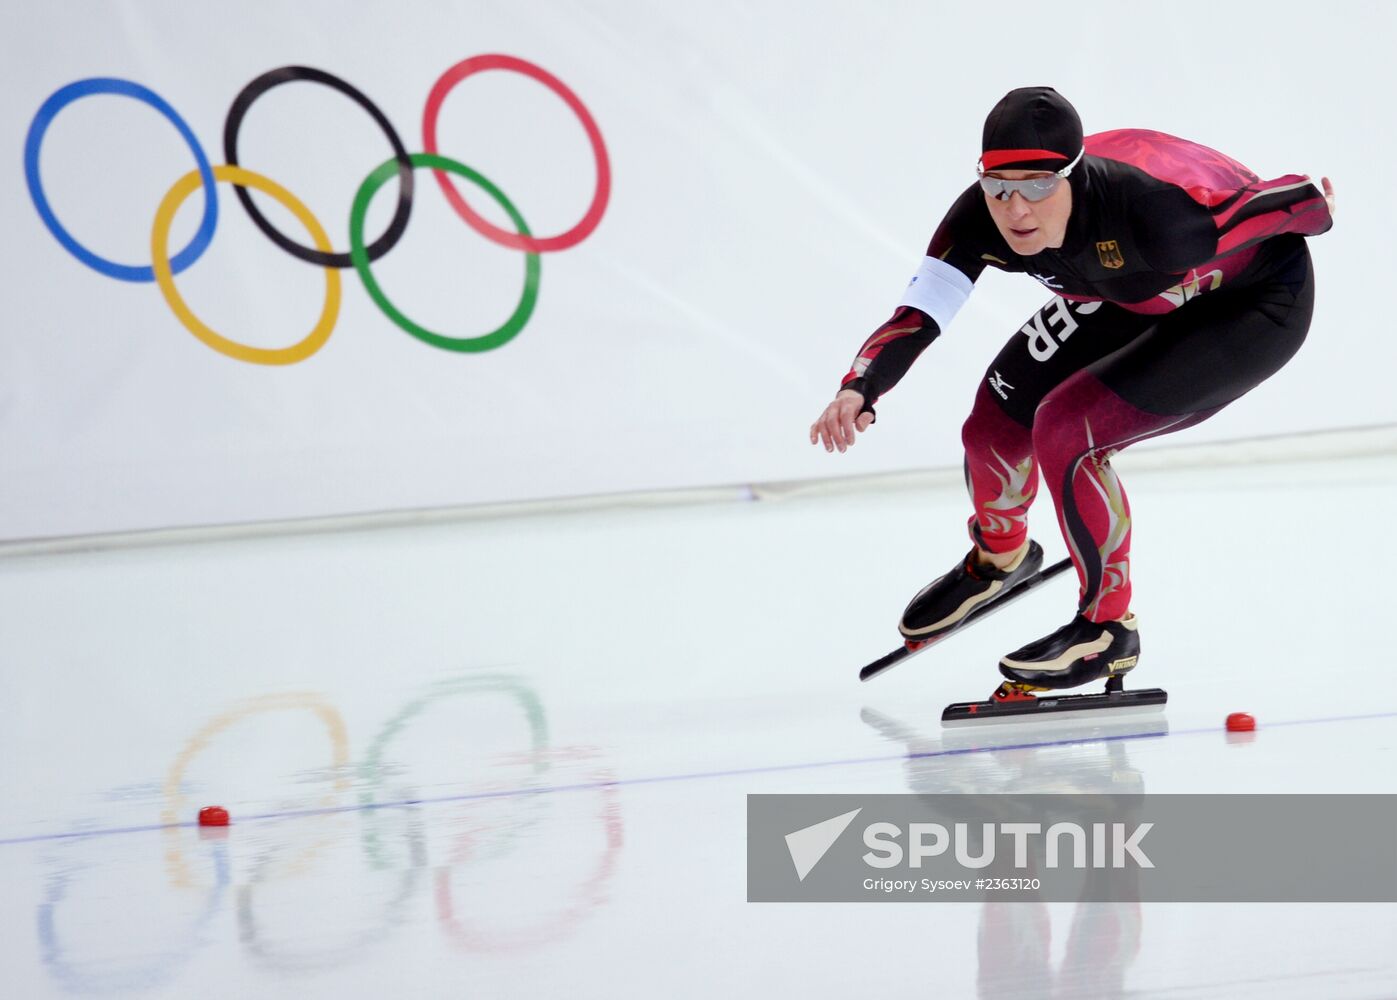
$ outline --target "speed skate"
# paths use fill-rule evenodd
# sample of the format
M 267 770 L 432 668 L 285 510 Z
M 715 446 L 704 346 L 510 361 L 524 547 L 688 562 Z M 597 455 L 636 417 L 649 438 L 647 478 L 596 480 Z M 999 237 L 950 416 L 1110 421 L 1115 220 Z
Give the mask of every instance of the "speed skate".
M 995 723 L 1030 723 L 1047 719 L 1061 719 L 1088 715 L 1107 716 L 1161 713 L 1167 702 L 1167 692 L 1158 688 L 1126 691 L 1124 687 L 1124 674 L 1135 665 L 1133 656 L 1118 672 L 1105 674 L 1105 690 L 1094 693 L 1062 694 L 1055 689 L 1015 680 L 1004 680 L 986 700 L 951 704 L 942 713 L 942 724 L 946 727 Z M 950 629 L 928 640 L 906 640 L 903 646 L 863 667 L 859 675 L 861 681 L 868 681 L 911 656 L 921 652 L 958 631 L 1002 609 L 1071 568 L 1071 559 L 1064 559 L 1042 569 L 996 600 L 977 607 Z
M 942 715 L 942 726 L 954 726 L 991 723 L 1025 723 L 1048 718 L 1058 719 L 1098 713 L 1117 715 L 1161 712 L 1167 701 L 1167 694 L 1163 689 L 1155 688 L 1125 691 L 1121 675 L 1108 677 L 1104 692 L 1076 694 L 1058 694 L 1048 689 L 1035 687 L 1005 680 L 986 701 L 958 703 L 947 706 Z

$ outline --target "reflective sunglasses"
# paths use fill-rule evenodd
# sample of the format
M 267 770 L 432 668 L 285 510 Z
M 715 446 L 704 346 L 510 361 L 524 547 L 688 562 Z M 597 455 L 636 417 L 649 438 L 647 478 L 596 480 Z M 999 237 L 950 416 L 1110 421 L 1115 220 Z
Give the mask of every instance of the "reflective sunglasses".
M 1063 179 L 1067 178 L 1084 154 L 1084 149 L 1063 169 L 1049 175 L 1019 180 L 1012 180 L 987 176 L 977 167 L 980 185 L 986 194 L 1000 201 L 1008 201 L 1013 193 L 1017 192 L 1030 202 L 1039 202 L 1052 195 Z

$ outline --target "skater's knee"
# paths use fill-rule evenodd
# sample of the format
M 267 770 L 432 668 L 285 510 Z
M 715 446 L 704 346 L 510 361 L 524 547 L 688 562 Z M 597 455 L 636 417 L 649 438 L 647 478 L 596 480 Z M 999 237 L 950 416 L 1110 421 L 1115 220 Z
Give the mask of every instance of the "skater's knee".
M 1055 388 L 1044 396 L 1036 408 L 1033 429 L 1036 441 L 1039 436 L 1053 433 L 1069 422 L 1074 422 L 1081 416 L 1079 396 L 1069 385 L 1063 384 Z
M 973 455 L 988 451 L 992 447 L 1016 453 L 1028 453 L 1031 437 L 1031 428 L 1022 425 L 1006 412 L 983 383 L 976 397 L 973 409 L 961 427 L 961 441 L 967 453 Z
M 961 430 L 961 440 L 966 453 L 973 455 L 981 448 L 988 435 L 985 432 L 985 421 L 977 406 L 963 424 Z
M 1032 436 L 1034 451 L 1042 465 L 1050 468 L 1074 455 L 1078 454 L 1086 447 L 1085 416 L 1069 395 L 1055 391 L 1047 395 L 1036 410 Z

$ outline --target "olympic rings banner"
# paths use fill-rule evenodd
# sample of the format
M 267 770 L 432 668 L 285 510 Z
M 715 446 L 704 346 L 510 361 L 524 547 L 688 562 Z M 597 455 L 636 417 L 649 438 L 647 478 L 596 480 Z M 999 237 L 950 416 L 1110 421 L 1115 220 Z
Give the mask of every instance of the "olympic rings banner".
M 1061 59 L 1084 44 L 1071 21 L 1045 26 L 1035 50 L 993 74 L 977 46 L 926 42 L 983 36 L 976 10 L 931 4 L 852 6 L 779 1 L 731 11 L 620 0 L 602 5 L 514 5 L 452 0 L 399 12 L 319 0 L 250 0 L 235 15 L 196 0 L 112 0 L 98 4 L 22 0 L 0 40 L 0 145 L 9 150 L 0 269 L 6 280 L 0 355 L 0 541 L 698 487 L 721 487 L 960 464 L 959 429 L 987 365 L 1045 298 L 1036 282 L 987 273 L 956 322 L 881 406 L 879 424 L 847 455 L 825 456 L 804 439 L 865 336 L 891 313 L 945 209 L 970 182 L 983 114 L 1010 86 L 1049 81 L 1075 102 L 1089 128 L 1154 127 L 1221 147 L 1266 177 L 1296 171 L 1343 181 L 1397 148 L 1370 128 L 1356 98 L 1397 84 L 1377 41 L 1397 29 L 1397 9 L 1339 14 L 1324 25 L 1327 58 L 1302 74 L 1268 54 L 1294 45 L 1282 17 L 1258 26 L 1243 10 L 1210 12 L 1208 37 L 1247 36 L 1213 70 L 1162 94 L 1133 68 L 1168 61 L 1194 40 L 1110 7 L 1088 58 Z M 1352 389 L 1352 359 L 1371 357 L 1365 302 L 1387 239 L 1379 215 L 1341 212 L 1334 232 L 1312 242 L 1320 291 L 1309 343 L 1286 369 L 1234 407 L 1165 445 L 1397 422 L 1397 396 Z M 1268 93 L 1266 108 L 1220 98 L 1231 93 Z M 1114 71 L 1100 61 L 1114 51 L 1131 53 Z
M 249 363 L 290 364 L 305 360 L 326 344 L 338 316 L 342 296 L 337 270 L 353 265 L 375 305 L 398 327 L 428 344 L 454 351 L 484 351 L 501 346 L 518 334 L 528 321 L 538 297 L 541 252 L 571 248 L 590 235 L 602 218 L 610 193 L 610 167 L 601 133 L 587 109 L 568 87 L 549 72 L 525 60 L 505 55 L 482 55 L 466 59 L 447 70 L 432 87 L 422 118 L 423 152 L 408 155 L 398 134 L 379 108 L 352 84 L 322 70 L 300 66 L 285 66 L 265 72 L 246 85 L 233 100 L 223 127 L 224 164 L 213 168 L 190 127 L 165 99 L 139 83 L 123 79 L 91 78 L 68 83 L 49 97 L 34 116 L 24 146 L 25 176 L 31 198 L 45 226 L 63 248 L 100 275 L 131 282 L 155 282 L 175 317 L 197 338 L 219 353 Z M 151 266 L 114 263 L 83 246 L 56 217 L 44 190 L 39 158 L 44 136 L 58 113 L 78 99 L 102 94 L 129 97 L 150 106 L 171 122 L 192 152 L 198 167 L 177 180 L 161 200 L 150 235 Z M 550 237 L 534 237 L 516 207 L 496 185 L 467 165 L 437 153 L 437 120 L 446 95 L 465 78 L 487 70 L 510 70 L 536 80 L 560 96 L 581 121 L 596 160 L 596 191 L 584 217 L 569 230 Z M 497 329 L 474 337 L 436 333 L 411 320 L 386 297 L 369 266 L 393 248 L 406 230 L 413 202 L 413 170 L 430 167 L 453 209 L 467 224 L 489 240 L 524 253 L 526 261 L 522 295 L 512 315 Z M 322 224 L 299 199 L 275 181 L 239 165 L 237 146 L 241 125 L 254 102 L 273 87 L 297 81 L 317 83 L 341 93 L 363 108 L 385 134 L 395 155 L 369 172 L 355 195 L 349 218 L 350 251 L 334 252 Z M 215 332 L 193 314 L 174 284 L 173 277 L 197 261 L 212 241 L 218 218 L 217 180 L 234 184 L 238 200 L 256 225 L 272 242 L 296 258 L 325 269 L 325 304 L 311 333 L 289 348 L 269 349 L 248 346 Z M 370 245 L 364 242 L 364 222 L 370 199 L 395 175 L 400 185 L 396 208 L 386 231 Z M 180 205 L 196 190 L 203 191 L 204 207 L 200 225 L 191 241 L 172 259 L 168 244 L 172 220 Z M 311 235 L 315 247 L 307 247 L 282 234 L 253 203 L 247 188 L 259 189 L 289 210 Z M 451 174 L 465 178 L 496 201 L 513 222 L 515 232 L 498 228 L 470 207 L 452 182 Z

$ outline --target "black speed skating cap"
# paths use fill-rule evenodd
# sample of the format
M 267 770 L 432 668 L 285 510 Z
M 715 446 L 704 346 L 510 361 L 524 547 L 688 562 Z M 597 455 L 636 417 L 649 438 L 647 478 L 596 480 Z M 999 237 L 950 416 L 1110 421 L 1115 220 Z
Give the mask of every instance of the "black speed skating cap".
M 1071 104 L 1049 86 L 1013 89 L 996 104 L 985 121 L 982 139 L 981 171 L 1008 169 L 1057 171 L 1074 162 L 1083 149 L 1083 132 L 1080 118 Z

